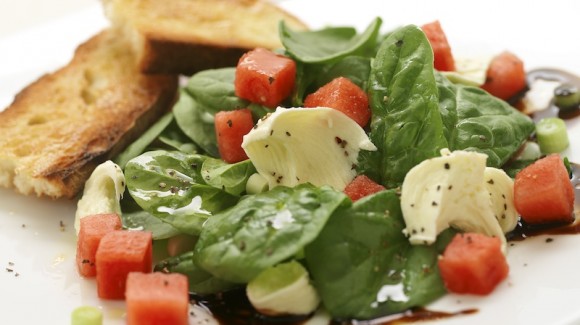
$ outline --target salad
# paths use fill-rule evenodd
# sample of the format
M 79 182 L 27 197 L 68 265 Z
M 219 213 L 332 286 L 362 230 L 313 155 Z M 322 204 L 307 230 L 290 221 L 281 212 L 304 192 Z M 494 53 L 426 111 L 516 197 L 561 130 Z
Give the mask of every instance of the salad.
M 99 166 L 88 181 L 77 211 L 77 219 L 96 213 L 120 213 L 125 229 L 151 232 L 155 245 L 172 255 L 158 260 L 155 271 L 186 274 L 190 292 L 201 301 L 239 291 L 266 322 L 290 315 L 307 320 L 313 312 L 324 309 L 335 320 L 367 320 L 400 313 L 432 303 L 447 292 L 487 295 L 508 276 L 506 235 L 517 227 L 519 211 L 524 223 L 573 222 L 574 195 L 565 161 L 556 154 L 568 147 L 565 128 L 544 128 L 505 101 L 525 92 L 526 81 L 521 60 L 507 51 L 467 72 L 455 68 L 450 48 L 439 21 L 420 26 L 408 25 L 382 33 L 380 17 L 375 19 L 361 32 L 349 27 L 331 27 L 305 32 L 293 31 L 280 22 L 282 49 L 277 53 L 257 48 L 242 57 L 238 66 L 199 72 L 186 81 L 172 110 L 113 161 Z M 549 204 L 537 204 L 546 193 L 536 193 L 533 179 L 556 185 L 551 193 L 567 192 L 549 196 Z M 541 146 L 530 140 L 535 133 Z M 215 312 L 218 318 L 232 316 Z
M 72 245 L 72 241 L 62 239 L 72 228 L 72 221 L 64 217 L 75 212 L 65 203 L 32 202 L 4 191 L 3 211 L 5 216 L 19 215 L 14 224 L 17 231 L 13 234 L 5 232 L 0 240 L 5 248 L 4 259 L 14 263 L 10 268 L 21 275 L 15 279 L 13 273 L 2 278 L 3 284 L 10 294 L 3 302 L 10 306 L 24 306 L 32 300 L 38 313 L 22 313 L 22 308 L 5 310 L 8 319 L 32 319 L 37 316 L 44 320 L 46 315 L 52 315 L 54 321 L 67 320 L 69 311 L 79 302 L 79 294 L 83 303 L 105 305 L 108 320 L 114 323 L 121 320 L 120 305 L 94 300 L 94 289 L 89 281 L 82 281 L 80 289 L 74 274 L 67 275 L 64 280 L 58 270 L 75 270 L 69 259 L 58 265 L 56 259 Z M 496 320 L 495 315 L 503 314 L 502 319 L 511 322 L 524 322 L 531 323 L 552 320 L 557 321 L 572 316 L 570 312 L 573 305 L 569 300 L 562 300 L 558 305 L 543 309 L 549 302 L 577 291 L 572 279 L 575 263 L 569 256 L 574 256 L 577 236 L 554 237 L 553 243 L 546 244 L 543 238 L 529 238 L 522 244 L 512 242 L 509 247 L 510 273 L 517 274 L 517 278 L 508 279 L 497 292 L 483 299 L 466 296 L 448 295 L 428 308 L 435 310 L 466 311 L 476 308 L 480 311 L 468 318 L 479 320 Z M 462 15 L 453 10 L 436 15 L 429 9 L 420 12 L 400 10 L 402 6 L 392 4 L 393 8 L 385 12 L 382 4 L 375 6 L 370 2 L 361 4 L 366 10 L 351 11 L 338 8 L 334 22 L 363 22 L 358 26 L 363 30 L 371 19 L 362 12 L 384 15 L 386 25 L 393 26 L 392 13 L 396 12 L 397 21 L 414 22 L 425 22 L 439 17 L 444 25 L 457 27 L 458 23 L 449 17 L 457 17 L 470 33 L 457 33 L 457 28 L 451 29 L 456 34 L 449 34 L 453 46 L 462 45 L 477 53 L 488 46 L 495 49 L 507 48 L 525 56 L 525 64 L 531 67 L 549 62 L 575 71 L 573 50 L 560 51 L 564 42 L 540 48 L 530 46 L 544 31 L 561 29 L 566 26 L 568 12 L 559 12 L 558 19 L 550 19 L 550 28 L 543 24 L 528 24 L 527 20 L 521 25 L 527 28 L 519 38 L 490 36 L 489 31 L 496 31 L 502 27 L 475 28 L 470 22 L 477 26 L 477 19 L 468 15 Z M 308 21 L 320 25 L 324 25 L 324 20 L 319 20 L 318 10 L 304 10 L 315 5 L 297 1 L 289 1 L 282 4 L 293 9 Z M 500 22 L 508 18 L 511 4 L 504 4 L 504 11 L 497 12 L 493 5 L 480 8 L 482 15 L 488 17 L 495 12 Z M 530 9 L 525 18 L 535 22 L 545 16 L 550 16 L 551 10 Z M 38 250 L 25 243 L 21 239 L 33 244 L 40 228 L 41 246 L 45 253 L 38 255 Z M 35 292 L 40 294 L 31 296 L 27 285 L 19 285 L 23 279 L 31 280 L 35 283 Z M 545 276 L 554 270 L 553 266 L 560 267 L 558 277 Z M 64 220 L 67 232 L 63 233 L 58 224 L 59 218 Z M 38 218 L 38 205 L 43 214 L 51 214 L 52 218 Z M 12 91 L 3 92 L 6 101 L 12 95 Z M 51 50 L 43 52 L 43 57 L 51 58 Z M 453 4 L 453 8 L 461 11 L 460 4 Z M 47 65 L 45 61 L 38 59 L 39 66 Z M 41 278 L 49 270 L 50 279 Z M 27 259 L 31 259 L 30 269 L 26 268 Z M 59 299 L 46 300 L 47 294 Z M 440 3 L 432 7 L 445 7 L 446 3 Z M 59 295 L 65 287 L 66 298 Z M 28 212 L 36 218 L 25 218 Z M 98 10 L 93 11 L 91 17 L 99 14 Z M 53 55 L 53 60 L 58 60 L 59 55 Z M 551 35 L 558 40 L 558 33 Z M 23 249 L 26 254 L 26 258 L 21 254 Z M 39 280 L 34 282 L 37 272 Z M 26 226 L 21 232 L 21 224 Z M 457 317 L 460 322 L 465 318 Z

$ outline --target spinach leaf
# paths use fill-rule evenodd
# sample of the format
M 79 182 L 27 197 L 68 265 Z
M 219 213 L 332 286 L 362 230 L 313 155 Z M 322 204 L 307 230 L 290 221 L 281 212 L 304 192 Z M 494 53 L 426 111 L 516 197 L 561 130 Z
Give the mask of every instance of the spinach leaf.
M 235 78 L 235 67 L 229 67 L 227 68 L 205 70 L 194 74 L 189 80 L 185 88 L 188 93 L 205 108 L 207 112 L 214 114 L 220 111 L 227 110 L 232 110 L 246 107 L 248 102 L 235 96 L 235 88 L 234 84 Z
M 182 131 L 202 149 L 209 155 L 215 157 L 219 156 L 217 145 L 217 140 L 215 132 L 214 119 L 213 115 L 205 111 L 198 102 L 185 91 L 180 91 L 178 101 L 173 108 L 173 112 L 177 123 Z
M 446 291 L 440 277 L 437 262 L 438 256 L 450 239 L 450 232 L 440 236 L 436 244 L 429 246 L 412 246 L 402 232 L 404 225 L 398 195 L 394 190 L 386 190 L 355 202 L 349 209 L 342 209 L 333 214 L 320 234 L 306 249 L 306 263 L 323 304 L 333 317 L 367 319 L 404 311 L 411 307 L 424 305 L 443 295 Z
M 361 88 L 365 90 L 370 74 L 370 58 L 359 56 L 348 56 L 343 59 L 333 64 L 325 65 L 320 73 L 316 75 L 316 78 L 313 83 L 312 87 L 314 91 L 338 77 L 343 77 L 347 78 Z
M 245 191 L 247 180 L 256 170 L 250 160 L 243 161 L 233 164 L 228 164 L 220 159 L 211 158 L 207 158 L 202 165 L 201 173 L 204 180 L 207 184 L 224 190 L 228 193 L 239 196 Z
M 238 283 L 247 283 L 265 269 L 295 256 L 306 245 L 316 238 L 331 214 L 341 206 L 350 202 L 343 193 L 327 187 L 317 188 L 309 184 L 302 184 L 292 188 L 279 186 L 269 191 L 242 199 L 235 207 L 218 214 L 207 220 L 194 251 L 194 262 L 213 275 L 226 281 Z
M 316 31 L 294 31 L 288 28 L 282 20 L 279 27 L 281 41 L 288 53 L 297 60 L 304 63 L 318 63 L 334 61 L 349 55 L 366 55 L 373 52 L 376 44 L 377 38 L 382 21 L 380 18 L 376 18 L 360 35 L 353 27 L 332 27 L 323 29 Z
M 450 150 L 469 150 L 481 152 L 488 156 L 487 165 L 498 168 L 505 164 L 508 160 L 521 146 L 535 129 L 533 121 L 527 116 L 518 111 L 506 102 L 489 94 L 480 88 L 463 85 L 454 85 L 441 75 L 438 75 L 437 81 L 440 92 L 440 105 L 443 119 L 446 129 Z M 448 107 L 450 114 L 445 114 L 444 107 Z M 456 105 L 453 110 L 453 101 Z
M 173 119 L 173 113 L 167 113 L 162 117 L 155 123 L 135 141 L 126 148 L 125 150 L 115 157 L 113 161 L 122 168 L 123 168 L 129 160 L 139 155 L 144 152 L 149 145 L 169 126 Z
M 198 235 L 204 223 L 212 214 L 232 206 L 238 201 L 238 197 L 205 183 L 201 174 L 202 164 L 208 157 L 195 154 L 190 155 L 179 152 L 157 151 L 151 151 L 137 157 L 128 162 L 125 169 L 126 180 L 129 193 L 142 209 L 170 224 L 179 230 L 187 234 Z
M 193 251 L 178 256 L 172 257 L 164 260 L 155 265 L 154 271 L 164 272 L 179 273 L 186 275 L 188 277 L 189 291 L 199 295 L 204 295 L 222 292 L 236 287 L 236 284 L 225 281 L 214 277 L 209 273 L 195 265 L 193 261 Z
M 417 26 L 405 26 L 390 34 L 380 47 L 376 57 L 372 62 L 368 88 L 372 113 L 370 137 L 379 150 L 373 152 L 366 152 L 361 155 L 359 167 L 363 172 L 389 188 L 401 184 L 407 172 L 414 166 L 422 161 L 439 155 L 440 149 L 447 147 L 438 101 L 438 92 L 434 74 L 432 49 L 424 33 Z
M 164 222 L 160 219 L 145 211 L 139 210 L 140 211 L 129 212 L 125 212 L 120 216 L 124 227 L 128 229 L 137 229 L 151 232 L 154 240 L 166 239 L 182 233 L 168 223 Z

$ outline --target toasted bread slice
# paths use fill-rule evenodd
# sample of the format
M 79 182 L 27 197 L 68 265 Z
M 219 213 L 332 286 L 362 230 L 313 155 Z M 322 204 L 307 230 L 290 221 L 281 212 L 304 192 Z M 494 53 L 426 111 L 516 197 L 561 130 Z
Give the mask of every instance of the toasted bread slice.
M 295 17 L 268 1 L 253 0 L 103 0 L 106 14 L 115 26 L 123 30 L 133 41 L 133 45 L 136 51 L 141 71 L 148 73 L 176 73 L 190 75 L 200 70 L 228 66 L 235 66 L 243 53 L 257 47 L 272 49 L 281 48 L 278 31 L 279 21 L 284 20 L 292 29 L 303 30 L 308 27 Z
M 170 107 L 175 97 L 178 77 L 163 75 L 144 75 L 138 71 L 134 56 L 126 40 L 110 30 L 105 30 L 78 47 L 70 63 L 56 72 L 45 75 L 21 91 L 10 106 L 0 113 L 0 186 L 15 187 L 20 193 L 54 197 L 74 197 L 97 164 L 113 155 L 132 140 Z

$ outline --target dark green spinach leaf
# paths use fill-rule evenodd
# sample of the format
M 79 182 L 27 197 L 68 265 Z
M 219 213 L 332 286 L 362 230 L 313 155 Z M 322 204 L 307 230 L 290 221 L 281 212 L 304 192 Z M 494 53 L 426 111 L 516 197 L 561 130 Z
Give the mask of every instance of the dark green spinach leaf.
M 423 306 L 443 295 L 446 291 L 439 274 L 437 263 L 438 257 L 450 239 L 452 232 L 441 234 L 436 244 L 429 246 L 412 246 L 402 232 L 404 226 L 398 195 L 394 190 L 386 190 L 355 202 L 349 209 L 342 209 L 333 214 L 320 234 L 306 249 L 306 263 L 324 305 L 333 317 L 367 319 L 404 311 L 415 306 Z
M 207 184 L 223 190 L 231 194 L 238 196 L 245 192 L 247 180 L 256 170 L 251 161 L 249 160 L 242 161 L 234 164 L 229 164 L 220 159 L 211 158 L 207 158 L 202 165 L 201 173 L 204 180 Z
M 422 161 L 439 155 L 440 149 L 447 147 L 438 101 L 438 94 L 433 65 L 433 53 L 429 42 L 421 29 L 415 26 L 405 26 L 391 33 L 379 48 L 376 58 L 372 62 L 369 83 L 369 94 L 372 113 L 370 139 L 379 149 L 374 152 L 365 152 L 361 155 L 359 168 L 366 174 L 388 187 L 393 187 L 401 184 L 407 172 L 414 166 Z
M 164 272 L 179 273 L 186 275 L 188 277 L 189 291 L 199 295 L 204 295 L 222 292 L 236 287 L 237 285 L 217 278 L 197 266 L 193 261 L 193 251 L 178 256 L 172 257 L 164 260 L 155 265 L 154 271 Z
M 215 215 L 206 222 L 195 249 L 194 258 L 195 263 L 218 278 L 234 283 L 247 283 L 265 269 L 295 256 L 306 245 L 316 238 L 331 214 L 341 206 L 346 205 L 350 202 L 344 194 L 327 187 L 317 188 L 309 184 L 302 184 L 293 188 L 279 186 L 269 191 L 242 199 L 235 207 Z
M 349 27 L 332 27 L 314 31 L 294 31 L 288 28 L 282 20 L 279 28 L 281 41 L 288 53 L 297 60 L 304 63 L 320 63 L 334 61 L 350 55 L 360 55 L 364 56 L 374 52 L 378 35 L 382 21 L 380 18 L 375 18 L 363 33 L 358 34 L 355 28 Z
M 207 112 L 214 114 L 220 111 L 244 108 L 248 105 L 248 102 L 236 96 L 234 83 L 235 79 L 235 67 L 228 67 L 219 69 L 205 70 L 194 74 L 189 80 L 185 88 L 188 93 L 205 108 Z
M 469 150 L 481 152 L 488 156 L 487 165 L 498 168 L 504 165 L 509 159 L 521 146 L 535 129 L 533 121 L 527 116 L 518 111 L 506 102 L 489 94 L 480 88 L 462 85 L 456 85 L 447 80 L 444 76 L 437 74 L 437 80 L 440 96 L 440 106 L 450 150 Z
M 163 220 L 184 233 L 198 236 L 204 223 L 212 214 L 223 210 L 235 204 L 239 198 L 213 186 L 206 184 L 201 174 L 202 164 L 208 157 L 195 154 L 190 155 L 179 152 L 151 151 L 136 157 L 127 163 L 125 171 L 127 186 L 130 194 L 143 210 Z
M 214 118 L 212 114 L 206 112 L 197 101 L 186 92 L 182 90 L 180 93 L 179 98 L 173 109 L 176 121 L 182 131 L 201 148 L 204 152 L 213 157 L 219 157 L 219 154 L 217 146 L 217 140 L 215 132 Z

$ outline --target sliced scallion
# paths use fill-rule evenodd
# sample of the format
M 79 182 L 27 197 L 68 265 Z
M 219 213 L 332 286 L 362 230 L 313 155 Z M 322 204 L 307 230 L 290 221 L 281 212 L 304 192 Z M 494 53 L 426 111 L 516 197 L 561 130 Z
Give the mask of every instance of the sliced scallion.
M 563 110 L 567 110 L 572 108 L 576 108 L 580 103 L 580 93 L 579 89 L 575 86 L 570 84 L 564 84 L 554 89 L 554 97 L 556 106 Z
M 102 325 L 103 321 L 103 316 L 102 312 L 99 308 L 91 306 L 82 306 L 77 308 L 72 312 L 71 317 L 71 325 Z
M 536 124 L 536 136 L 541 150 L 543 154 L 555 153 L 559 153 L 566 149 L 569 145 L 569 141 L 565 123 L 562 119 L 553 117 L 543 119 Z

